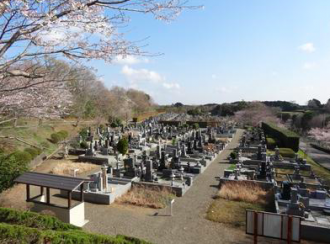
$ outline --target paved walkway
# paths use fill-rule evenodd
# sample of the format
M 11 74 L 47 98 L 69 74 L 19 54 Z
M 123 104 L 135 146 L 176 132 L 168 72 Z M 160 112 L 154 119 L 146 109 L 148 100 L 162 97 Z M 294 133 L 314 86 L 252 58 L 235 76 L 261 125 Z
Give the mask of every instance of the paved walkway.
M 300 148 L 306 152 L 314 161 L 326 168 L 330 170 L 330 154 L 327 153 L 314 148 L 308 143 L 304 141 L 301 140 L 300 143 Z
M 246 243 L 250 243 L 243 230 L 230 228 L 222 224 L 209 221 L 205 219 L 205 215 L 208 208 L 212 201 L 212 196 L 216 195 L 218 182 L 217 179 L 229 165 L 224 162 L 230 153 L 231 149 L 237 146 L 238 140 L 242 133 L 240 129 L 236 135 L 228 146 L 206 170 L 195 180 L 190 190 L 181 198 L 176 198 L 174 205 L 172 217 L 166 216 L 166 210 L 154 210 L 136 207 L 116 205 L 107 206 L 87 204 L 86 209 L 86 218 L 91 221 L 83 228 L 90 231 L 109 235 L 124 234 L 144 239 L 156 243 Z

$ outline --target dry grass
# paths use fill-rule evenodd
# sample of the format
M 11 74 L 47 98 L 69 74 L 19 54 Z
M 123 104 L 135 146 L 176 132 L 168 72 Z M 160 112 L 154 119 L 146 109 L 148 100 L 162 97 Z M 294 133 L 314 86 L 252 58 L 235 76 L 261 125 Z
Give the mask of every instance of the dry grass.
M 233 201 L 231 201 L 219 198 L 214 201 L 210 206 L 207 212 L 207 214 L 206 218 L 212 221 L 230 225 L 237 227 L 241 227 L 245 226 L 246 210 L 247 209 L 255 210 L 257 211 L 261 211 L 265 210 L 261 205 L 249 203 Z
M 215 200 L 210 206 L 207 212 L 207 219 L 213 221 L 232 225 L 237 227 L 241 227 L 245 225 L 246 208 L 249 209 L 259 211 L 266 211 L 272 208 L 273 197 L 272 191 L 264 191 L 261 187 L 254 183 L 244 182 L 228 182 L 223 184 L 220 190 L 217 195 Z
M 166 207 L 169 203 L 175 196 L 172 192 L 166 189 L 161 189 L 157 187 L 156 187 L 152 189 L 146 187 L 140 186 L 135 186 L 126 194 L 117 200 L 118 203 L 129 204 L 131 204 L 137 206 L 147 207 L 157 209 L 161 209 Z
M 269 202 L 269 198 L 271 193 L 266 191 L 256 184 L 252 183 L 242 182 L 228 182 L 223 185 L 222 186 L 217 196 L 217 197 L 222 198 L 228 200 L 236 201 L 240 201 L 248 203 L 253 203 L 265 205 Z
M 97 168 L 98 168 L 98 166 L 94 164 L 84 163 L 75 163 L 71 161 L 67 160 L 64 160 L 64 161 L 57 164 L 51 171 L 51 173 L 59 175 L 65 175 L 72 176 L 73 174 L 73 170 L 75 169 L 79 169 L 78 174 L 83 174 L 83 173 L 91 171 Z

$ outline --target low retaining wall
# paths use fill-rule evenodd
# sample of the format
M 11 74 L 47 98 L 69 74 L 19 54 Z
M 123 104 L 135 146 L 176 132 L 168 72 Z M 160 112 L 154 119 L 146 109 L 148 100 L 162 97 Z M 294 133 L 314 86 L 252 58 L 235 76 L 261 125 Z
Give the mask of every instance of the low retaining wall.
M 110 163 L 108 158 L 97 157 L 93 156 L 86 156 L 82 155 L 78 157 L 79 161 L 86 162 L 95 163 L 93 164 L 101 165 L 105 164 L 108 165 Z
M 140 186 L 147 187 L 153 189 L 157 188 L 158 189 L 167 189 L 169 191 L 173 191 L 177 197 L 182 197 L 190 187 L 190 186 L 185 185 L 187 186 L 184 188 L 172 186 L 168 186 L 155 183 L 147 182 L 133 182 L 132 187 L 136 186 Z
M 313 143 L 309 144 L 314 148 L 324 152 L 330 154 L 330 149 L 326 148 L 323 147 Z
M 330 243 L 330 229 L 325 227 L 319 226 L 314 226 L 304 222 L 302 222 L 301 225 L 301 238 L 307 240 L 315 241 L 325 243 Z

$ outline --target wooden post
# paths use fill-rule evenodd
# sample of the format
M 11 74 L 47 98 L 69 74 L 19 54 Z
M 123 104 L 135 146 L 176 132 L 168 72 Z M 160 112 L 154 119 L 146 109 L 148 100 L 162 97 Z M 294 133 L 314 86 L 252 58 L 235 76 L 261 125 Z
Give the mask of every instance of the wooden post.
M 258 213 L 256 212 L 254 212 L 254 244 L 257 244 L 258 240 L 257 238 L 258 236 Z
M 43 196 L 44 192 L 44 187 L 42 185 L 40 188 L 40 195 Z
M 83 184 L 81 184 L 80 189 L 80 201 L 83 202 L 84 202 L 84 195 L 83 188 Z
M 50 189 L 48 186 L 46 189 L 46 202 L 49 206 L 50 202 Z
M 291 244 L 292 234 L 292 216 L 288 216 L 288 226 L 287 239 L 287 243 L 290 244 Z
M 71 207 L 71 202 L 72 192 L 70 191 L 68 191 L 68 209 L 72 208 Z
M 29 202 L 30 200 L 30 185 L 28 184 L 26 184 L 26 201 Z

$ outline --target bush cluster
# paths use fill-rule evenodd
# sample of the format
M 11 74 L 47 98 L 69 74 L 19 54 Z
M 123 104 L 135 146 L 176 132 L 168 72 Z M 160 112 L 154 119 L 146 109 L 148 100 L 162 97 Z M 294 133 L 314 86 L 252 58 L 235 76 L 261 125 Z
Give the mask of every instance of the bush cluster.
M 88 149 L 89 147 L 87 142 L 86 141 L 82 141 L 80 144 L 80 147 L 83 149 Z
M 299 136 L 295 133 L 291 131 L 284 128 L 281 128 L 273 124 L 269 123 L 264 123 L 263 121 L 262 126 L 262 127 L 264 131 L 267 136 L 271 136 L 273 138 L 278 142 L 280 147 L 289 148 L 291 148 L 293 151 L 298 152 L 299 150 Z
M 127 153 L 128 149 L 128 141 L 126 137 L 123 137 L 122 140 L 121 138 L 117 144 L 117 150 L 123 155 L 125 155 Z
M 294 158 L 296 153 L 290 148 L 279 148 L 279 152 L 282 157 L 293 158 Z
M 30 147 L 31 148 L 25 148 L 24 151 L 25 152 L 30 154 L 32 159 L 33 159 L 42 153 L 42 150 L 38 148 L 34 148 Z
M 274 150 L 276 146 L 276 142 L 275 139 L 274 139 L 270 137 L 268 137 L 267 139 L 266 137 L 267 148 L 271 150 Z
M 2 154 L 0 156 L 0 192 L 1 192 L 7 189 L 12 186 L 14 182 L 13 182 L 15 178 L 16 178 L 20 175 L 28 170 L 28 167 L 29 163 L 32 159 L 32 157 L 30 153 L 24 151 L 20 151 L 18 150 L 8 155 Z
M 83 140 L 86 140 L 88 135 L 88 128 L 84 128 L 80 130 L 82 131 L 79 132 L 79 134 Z
M 53 143 L 57 143 L 66 139 L 68 136 L 69 135 L 67 131 L 63 130 L 60 131 L 52 134 L 51 135 L 51 140 Z
M 234 160 L 237 159 L 238 159 L 238 154 L 235 152 L 231 152 L 230 154 L 230 158 Z
M 77 230 L 82 229 L 75 226 L 61 221 L 55 217 L 43 214 L 39 214 L 34 212 L 26 211 L 20 211 L 8 208 L 0 208 L 0 222 L 5 223 L 19 225 L 23 225 L 27 227 L 42 229 L 42 230 L 46 229 L 66 231 L 69 230 Z
M 119 127 L 123 125 L 122 121 L 118 118 L 114 118 L 110 125 L 110 127 L 114 128 Z

